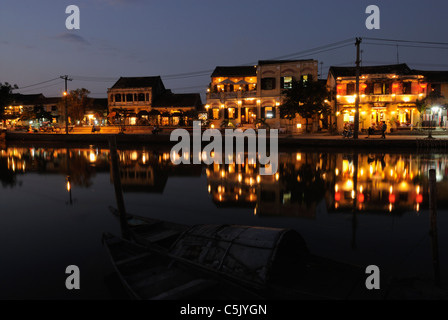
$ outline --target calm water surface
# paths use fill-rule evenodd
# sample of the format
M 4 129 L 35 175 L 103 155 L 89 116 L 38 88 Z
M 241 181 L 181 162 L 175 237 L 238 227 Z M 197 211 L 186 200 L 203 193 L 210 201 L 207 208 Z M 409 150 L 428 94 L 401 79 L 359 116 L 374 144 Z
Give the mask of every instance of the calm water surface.
M 171 165 L 168 151 L 141 147 L 133 150 L 119 150 L 120 172 L 126 209 L 130 213 L 192 225 L 201 223 L 250 225 L 293 228 L 303 236 L 311 252 L 317 255 L 365 267 L 372 264 L 378 265 L 382 271 L 395 276 L 423 279 L 432 284 L 438 276 L 442 285 L 446 288 L 448 276 L 447 248 L 448 244 L 448 160 L 445 154 L 375 153 L 337 153 L 302 150 L 288 150 L 280 153 L 278 175 L 260 176 L 256 165 Z M 107 207 L 117 205 L 110 169 L 109 150 L 93 146 L 80 148 L 9 147 L 0 151 L 0 250 L 3 258 L 0 267 L 0 299 L 110 299 L 126 297 L 120 289 L 101 241 L 102 232 L 121 233 L 119 223 Z M 436 169 L 437 204 L 436 228 L 432 227 L 429 206 L 429 183 L 428 174 L 430 169 Z M 65 287 L 65 268 L 70 265 L 78 265 L 81 273 L 81 290 L 68 291 Z

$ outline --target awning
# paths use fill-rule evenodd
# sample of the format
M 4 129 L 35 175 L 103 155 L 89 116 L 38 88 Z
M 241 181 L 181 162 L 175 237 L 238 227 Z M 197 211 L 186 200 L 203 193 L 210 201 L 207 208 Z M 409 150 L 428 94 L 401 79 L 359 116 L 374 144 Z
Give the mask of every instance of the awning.
M 138 116 L 148 115 L 149 113 L 145 110 L 140 111 L 138 112 Z
M 229 84 L 233 85 L 236 84 L 232 81 L 228 79 L 226 79 L 222 81 L 218 84 Z

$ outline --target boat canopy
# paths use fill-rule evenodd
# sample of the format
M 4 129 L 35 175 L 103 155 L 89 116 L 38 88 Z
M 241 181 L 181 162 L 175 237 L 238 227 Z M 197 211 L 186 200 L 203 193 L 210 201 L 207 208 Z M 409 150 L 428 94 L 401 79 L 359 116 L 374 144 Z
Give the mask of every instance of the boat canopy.
M 289 229 L 227 225 L 196 225 L 184 232 L 171 247 L 170 252 L 175 255 L 202 265 L 207 268 L 244 281 L 264 285 L 271 280 L 283 276 L 287 277 L 288 272 L 299 272 L 299 267 L 303 265 L 308 252 L 305 241 L 296 231 Z

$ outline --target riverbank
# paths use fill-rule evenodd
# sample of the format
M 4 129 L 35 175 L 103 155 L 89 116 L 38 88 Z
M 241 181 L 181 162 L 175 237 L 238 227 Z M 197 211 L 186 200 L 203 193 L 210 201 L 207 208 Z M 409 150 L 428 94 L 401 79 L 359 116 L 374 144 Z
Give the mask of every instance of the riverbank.
M 335 148 L 343 149 L 358 148 L 371 150 L 382 149 L 411 149 L 416 150 L 421 149 L 436 148 L 446 152 L 448 149 L 448 134 L 441 133 L 433 134 L 433 139 L 428 139 L 427 134 L 416 135 L 390 134 L 384 139 L 377 135 L 368 137 L 369 136 L 361 134 L 358 139 L 348 138 L 344 138 L 340 135 L 318 134 L 288 135 L 284 134 L 280 134 L 278 138 L 278 145 L 285 148 L 292 147 Z M 171 146 L 177 143 L 177 141 L 170 141 L 170 133 L 158 134 L 103 134 L 99 133 L 89 134 L 70 134 L 38 133 L 8 132 L 6 138 L 8 144 L 52 143 L 63 144 L 106 144 L 114 136 L 118 145 L 160 145 Z M 208 142 L 203 142 L 203 145 L 208 144 Z

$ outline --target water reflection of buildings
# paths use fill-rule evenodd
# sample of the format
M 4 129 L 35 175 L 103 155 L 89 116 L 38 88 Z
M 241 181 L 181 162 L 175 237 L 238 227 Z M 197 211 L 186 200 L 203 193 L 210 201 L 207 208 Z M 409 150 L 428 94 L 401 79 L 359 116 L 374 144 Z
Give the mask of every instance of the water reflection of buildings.
M 201 165 L 175 165 L 171 162 L 169 153 L 165 152 L 157 152 L 144 150 L 123 150 L 119 151 L 120 176 L 122 188 L 124 192 L 140 192 L 163 193 L 169 177 L 180 176 L 200 176 L 202 171 Z M 112 173 L 111 180 L 112 182 Z
M 109 164 L 109 151 L 98 149 L 93 147 L 82 149 L 72 149 L 26 148 L 19 148 L 13 147 L 0 151 L 0 178 L 3 184 L 14 186 L 17 175 L 29 173 L 38 173 L 66 175 L 71 171 L 71 184 L 87 187 L 91 185 L 91 179 L 96 173 L 102 171 L 107 173 Z
M 376 213 L 401 213 L 405 211 L 420 211 L 423 205 L 427 209 L 428 189 L 428 173 L 430 168 L 436 168 L 439 193 L 438 202 L 442 205 L 445 200 L 442 195 L 448 191 L 448 161 L 443 155 L 437 156 L 386 154 L 342 154 L 298 152 L 294 153 L 280 153 L 279 158 L 279 171 L 273 175 L 260 175 L 257 164 L 248 163 L 247 158 L 244 164 L 215 164 L 208 166 L 206 170 L 209 192 L 214 203 L 219 207 L 246 207 L 253 208 L 254 214 L 262 216 L 292 216 L 310 218 L 315 218 L 317 205 L 324 199 L 328 210 L 338 212 L 352 211 L 355 207 L 358 211 Z
M 272 175 L 260 175 L 258 165 L 245 159 L 245 163 L 239 164 L 212 164 L 206 170 L 208 185 L 208 191 L 211 195 L 213 202 L 219 207 L 252 207 L 255 215 L 266 216 L 296 216 L 310 218 L 314 218 L 317 204 L 326 196 L 326 187 L 331 183 L 333 174 L 331 168 L 332 162 L 334 165 L 334 156 L 326 154 L 281 153 L 279 157 L 279 171 Z
M 345 155 L 338 155 L 334 172 L 336 177 L 334 188 L 334 208 L 338 210 L 353 209 L 360 211 L 379 212 L 391 212 L 400 213 L 406 211 L 418 211 L 422 210 L 422 204 L 426 204 L 428 191 L 428 173 L 430 168 L 437 168 L 439 189 L 443 190 L 447 188 L 447 159 L 442 156 L 436 156 L 426 157 L 422 155 L 374 154 L 349 154 Z M 440 201 L 445 200 L 439 196 Z

